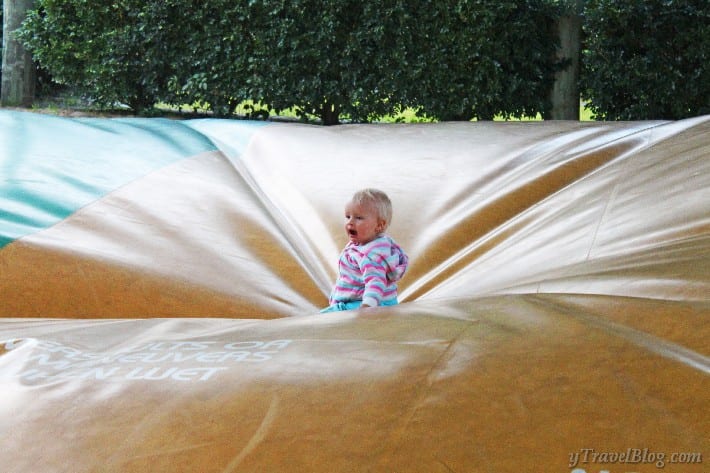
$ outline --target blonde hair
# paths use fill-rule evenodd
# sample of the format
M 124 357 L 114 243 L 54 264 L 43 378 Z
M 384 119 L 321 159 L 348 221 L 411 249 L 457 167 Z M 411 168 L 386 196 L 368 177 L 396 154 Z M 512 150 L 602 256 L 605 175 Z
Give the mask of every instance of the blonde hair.
M 386 222 L 382 231 L 386 230 L 391 222 L 392 216 L 392 204 L 387 194 L 380 190 L 371 188 L 367 188 L 356 192 L 352 198 L 352 202 L 357 204 L 370 203 L 375 207 L 379 218 Z

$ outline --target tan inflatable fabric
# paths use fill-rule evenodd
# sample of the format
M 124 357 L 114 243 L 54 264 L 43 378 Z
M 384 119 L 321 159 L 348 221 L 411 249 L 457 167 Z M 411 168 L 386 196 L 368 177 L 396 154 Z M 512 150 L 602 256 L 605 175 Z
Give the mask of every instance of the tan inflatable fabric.
M 672 122 L 584 123 L 572 122 L 317 126 L 220 120 L 71 119 L 0 110 L 0 472 L 486 472 L 647 473 L 708 471 L 710 416 L 710 116 Z M 393 200 L 394 216 L 389 232 L 410 256 L 410 267 L 399 286 L 399 306 L 319 314 L 335 281 L 338 255 L 346 240 L 342 208 L 354 191 L 364 187 L 382 188 Z

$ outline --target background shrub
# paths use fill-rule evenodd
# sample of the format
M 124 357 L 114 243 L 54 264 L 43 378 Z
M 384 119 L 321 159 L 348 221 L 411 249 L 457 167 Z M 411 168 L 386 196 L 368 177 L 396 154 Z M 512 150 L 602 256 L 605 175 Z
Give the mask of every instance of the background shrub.
M 440 119 L 492 118 L 494 114 L 513 115 L 542 113 L 552 77 L 554 44 L 548 29 L 550 18 L 543 0 L 527 0 L 523 2 L 480 0 L 455 0 L 408 2 L 401 0 L 266 0 L 201 2 L 194 0 L 120 0 L 112 2 L 97 0 L 40 0 L 25 24 L 22 37 L 36 59 L 58 82 L 71 84 L 104 106 L 122 102 L 138 112 L 160 101 L 171 104 L 204 103 L 219 115 L 230 115 L 237 104 L 249 99 L 277 110 L 292 108 L 305 117 L 316 116 L 326 124 L 337 123 L 342 116 L 357 122 L 368 121 L 411 105 L 422 113 Z
M 317 118 L 326 124 L 370 121 L 409 107 L 421 116 L 442 120 L 460 120 L 547 115 L 555 70 L 565 66 L 554 57 L 558 43 L 555 19 L 583 6 L 584 44 L 581 85 L 584 97 L 600 119 L 676 119 L 708 112 L 710 29 L 707 0 L 516 0 L 274 0 L 112 0 L 38 0 L 20 35 L 40 66 L 58 83 L 66 84 L 101 105 L 124 104 L 139 113 L 160 102 L 175 106 L 190 105 L 209 107 L 217 116 L 231 116 L 238 104 L 250 101 L 256 107 L 279 110 L 291 109 L 306 119 Z
M 377 2 L 357 0 L 324 1 L 320 0 L 294 0 L 282 2 L 255 0 L 250 3 L 249 28 L 253 35 L 254 43 L 249 70 L 252 98 L 265 102 L 277 110 L 294 108 L 302 115 L 320 117 L 325 124 L 337 123 L 343 114 L 353 121 L 365 121 L 390 112 L 399 105 L 401 99 L 397 95 L 397 86 L 406 80 L 406 67 L 401 61 L 401 51 L 409 44 L 403 41 L 407 10 L 405 3 L 397 0 L 384 0 Z
M 416 77 L 408 80 L 408 106 L 419 106 L 425 114 L 445 120 L 493 119 L 494 115 L 511 116 L 532 116 L 545 113 L 549 107 L 548 96 L 554 79 L 555 63 L 554 57 L 557 39 L 553 30 L 556 9 L 548 2 L 532 0 L 518 1 L 482 0 L 443 0 L 421 4 L 417 22 L 420 26 L 416 30 L 418 47 L 412 48 L 416 56 L 409 59 Z
M 170 60 L 171 44 L 179 44 L 172 28 L 168 28 L 165 22 L 156 21 L 162 11 L 179 10 L 176 2 L 143 2 L 139 0 L 123 0 L 119 2 L 104 2 L 96 0 L 39 0 L 37 9 L 30 13 L 20 35 L 36 61 L 51 74 L 56 82 L 67 85 L 88 96 L 101 105 L 125 104 L 135 111 L 140 112 L 151 107 L 167 88 L 167 80 L 173 67 Z
M 631 0 L 590 0 L 584 14 L 584 28 L 587 39 L 583 62 L 583 90 L 590 107 L 597 117 L 612 120 L 677 119 L 710 113 L 710 75 L 708 67 L 710 60 L 710 11 L 707 0 L 646 0 L 642 2 Z

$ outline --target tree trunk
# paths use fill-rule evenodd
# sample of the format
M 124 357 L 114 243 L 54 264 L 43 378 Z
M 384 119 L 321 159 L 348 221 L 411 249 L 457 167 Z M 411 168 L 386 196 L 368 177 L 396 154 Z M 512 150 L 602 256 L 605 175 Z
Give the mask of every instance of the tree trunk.
M 33 7 L 34 0 L 4 0 L 3 5 L 3 23 L 2 77 L 0 91 L 0 105 L 7 106 L 18 106 L 29 107 L 34 100 L 35 78 L 35 67 L 32 61 L 32 57 L 12 34 L 21 24 L 26 17 L 27 11 Z
M 321 109 L 321 116 L 322 124 L 328 126 L 335 125 L 339 125 L 339 107 L 333 104 L 326 102 Z
M 552 106 L 550 118 L 554 120 L 580 120 L 580 96 L 578 82 L 579 76 L 581 45 L 581 30 L 582 22 L 581 15 L 571 14 L 558 18 L 557 28 L 560 41 L 560 48 L 557 55 L 558 60 L 566 60 L 570 62 L 563 70 L 556 72 L 551 98 Z

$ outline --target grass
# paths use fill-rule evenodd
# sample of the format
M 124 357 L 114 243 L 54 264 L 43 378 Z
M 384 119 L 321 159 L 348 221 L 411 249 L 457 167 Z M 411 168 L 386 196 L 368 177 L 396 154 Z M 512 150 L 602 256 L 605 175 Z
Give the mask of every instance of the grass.
M 38 100 L 31 110 L 38 113 L 44 113 L 63 116 L 101 116 L 106 117 L 131 115 L 131 111 L 123 107 L 116 107 L 112 109 L 99 108 L 86 101 L 70 95 L 61 95 Z M 208 104 L 201 103 L 187 104 L 177 107 L 159 103 L 146 116 L 161 116 L 171 118 L 213 117 Z M 415 109 L 407 108 L 398 113 L 381 118 L 378 122 L 383 123 L 421 123 L 438 121 L 432 118 L 417 116 Z M 233 118 L 253 118 L 264 119 L 267 108 L 261 104 L 250 101 L 245 101 L 237 106 Z M 278 115 L 271 115 L 267 119 L 277 121 L 301 121 L 301 117 L 297 113 L 295 109 L 282 110 Z M 586 107 L 584 102 L 580 102 L 580 121 L 595 121 L 592 112 Z M 493 121 L 543 121 L 539 113 L 536 117 L 509 118 L 497 117 Z
M 580 111 L 579 115 L 580 117 L 579 121 L 595 121 L 592 111 L 586 107 L 586 104 L 582 101 L 580 101 Z M 494 121 L 542 121 L 542 117 L 539 113 L 535 117 L 515 118 L 505 119 L 499 116 L 499 117 L 494 118 Z
M 432 122 L 436 120 L 424 117 L 417 117 L 415 110 L 411 108 L 409 108 L 395 115 L 384 117 L 380 122 L 402 122 L 406 123 L 421 122 Z M 580 101 L 580 121 L 594 121 L 593 114 L 586 106 L 584 102 Z M 493 121 L 542 121 L 542 116 L 538 114 L 534 117 L 512 118 L 506 119 L 500 116 L 495 117 Z

